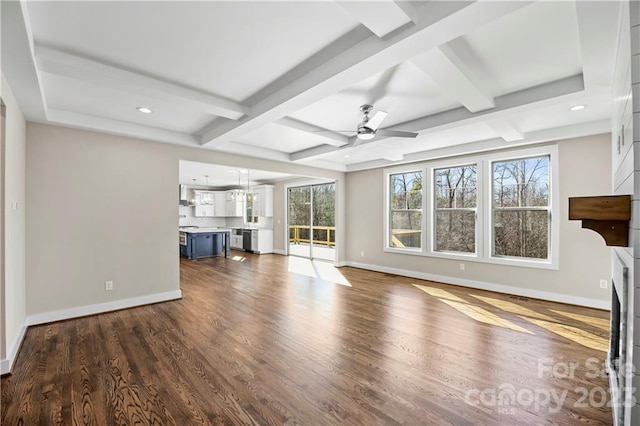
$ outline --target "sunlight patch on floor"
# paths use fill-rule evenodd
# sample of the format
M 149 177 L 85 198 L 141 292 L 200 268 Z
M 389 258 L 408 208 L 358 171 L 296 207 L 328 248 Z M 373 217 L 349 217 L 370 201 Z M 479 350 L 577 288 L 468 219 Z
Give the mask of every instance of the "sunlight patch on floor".
M 488 297 L 469 294 L 473 297 L 491 305 L 505 311 L 525 316 L 551 321 L 556 321 L 550 317 L 527 308 L 512 302 Z
M 314 261 L 307 259 L 290 256 L 288 259 L 288 272 L 303 275 L 314 278 L 317 278 L 334 283 L 351 287 L 350 283 L 339 271 L 333 264 L 320 261 Z
M 231 258 L 231 260 L 236 261 L 242 262 L 246 259 L 245 257 L 236 255 Z
M 606 352 L 608 348 L 608 340 L 598 336 L 587 332 L 575 327 L 571 326 L 524 317 L 520 317 L 536 325 L 561 336 L 587 347 L 597 350 Z
M 439 288 L 430 287 L 414 284 L 412 285 L 430 295 L 441 299 L 445 299 L 462 302 L 466 302 L 457 296 L 456 296 L 451 293 Z
M 593 317 L 585 315 L 578 314 L 565 312 L 557 310 L 550 310 L 556 313 L 576 320 L 593 326 L 601 329 L 605 331 L 610 331 L 610 320 L 601 318 Z
M 462 313 L 479 322 L 487 324 L 501 327 L 529 334 L 535 334 L 528 330 L 498 316 L 482 308 L 464 303 L 460 303 L 455 301 L 441 299 L 441 301 L 447 304 Z

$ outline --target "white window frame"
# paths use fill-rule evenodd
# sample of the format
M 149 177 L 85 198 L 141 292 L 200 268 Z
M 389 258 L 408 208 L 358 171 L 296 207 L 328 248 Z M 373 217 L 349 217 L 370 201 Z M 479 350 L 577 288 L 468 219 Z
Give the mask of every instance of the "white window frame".
M 385 238 L 384 236 L 385 251 L 405 253 L 421 254 L 425 249 L 425 235 L 426 231 L 425 227 L 426 223 L 425 216 L 425 211 L 426 203 L 424 191 L 425 185 L 425 177 L 424 170 L 419 167 L 415 167 L 411 168 L 407 168 L 397 169 L 401 171 L 394 171 L 394 169 L 390 169 L 384 172 L 385 180 L 385 195 L 384 200 L 385 216 Z M 390 204 L 390 179 L 392 175 L 408 173 L 416 173 L 418 172 L 422 173 L 422 186 L 423 190 L 421 208 L 421 247 L 392 247 L 390 238 L 391 236 L 391 214 L 392 210 Z
M 440 166 L 438 162 L 427 167 L 431 174 L 431 184 L 429 188 L 429 200 L 431 203 L 429 226 L 430 224 L 431 237 L 429 240 L 429 249 L 432 253 L 440 255 L 447 255 L 449 254 L 476 257 L 481 241 L 478 240 L 479 227 L 478 222 L 478 217 L 480 201 L 480 175 L 480 165 L 475 162 L 467 162 L 459 163 L 443 162 L 444 166 Z M 435 174 L 437 170 L 459 168 L 467 166 L 475 166 L 477 183 L 476 188 L 476 208 L 461 208 L 451 209 L 454 211 L 475 211 L 475 251 L 470 253 L 451 251 L 438 251 L 435 249 L 436 243 L 436 213 L 438 210 L 436 204 L 435 183 Z
M 384 200 L 384 252 L 397 253 L 455 260 L 514 266 L 558 270 L 559 266 L 560 229 L 559 210 L 558 146 L 554 144 L 530 148 L 513 149 L 446 159 L 401 166 L 385 169 L 383 174 L 385 195 Z M 514 257 L 496 257 L 492 255 L 493 236 L 492 191 L 492 163 L 497 162 L 522 159 L 549 155 L 549 182 L 550 186 L 549 203 L 550 212 L 549 235 L 549 259 L 534 259 Z M 477 168 L 476 253 L 434 251 L 435 237 L 434 174 L 436 169 L 459 167 L 474 164 Z M 423 177 L 422 216 L 422 235 L 421 248 L 399 248 L 390 246 L 390 176 L 394 174 L 416 172 L 421 171 Z

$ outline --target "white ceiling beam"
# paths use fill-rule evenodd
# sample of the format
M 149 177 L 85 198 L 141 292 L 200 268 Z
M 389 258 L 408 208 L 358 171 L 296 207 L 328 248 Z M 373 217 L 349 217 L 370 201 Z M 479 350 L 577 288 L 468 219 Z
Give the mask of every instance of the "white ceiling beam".
M 313 147 L 291 153 L 290 156 L 291 161 L 298 161 L 309 160 L 313 158 L 317 158 L 327 154 L 335 152 L 341 148 L 325 145 L 321 145 L 319 146 Z
M 585 87 L 610 86 L 613 76 L 613 72 L 616 61 L 616 50 L 611 47 L 616 45 L 617 32 L 620 9 L 624 2 L 575 1 L 575 3 L 583 71 Z
M 582 137 L 610 132 L 611 126 L 610 120 L 600 120 L 586 123 L 581 123 L 527 133 L 526 138 L 520 141 L 515 142 L 511 147 Z M 491 139 L 461 144 L 406 154 L 401 162 L 396 164 L 408 163 L 429 160 L 435 160 L 455 156 L 488 152 L 505 148 L 504 142 L 500 137 Z M 347 171 L 350 172 L 369 169 L 376 166 L 375 161 L 351 164 L 347 166 Z
M 416 22 L 417 16 L 415 9 L 407 2 L 388 0 L 361 2 L 351 0 L 349 1 L 335 1 L 355 19 L 360 22 L 378 37 L 383 37 L 396 30 L 412 22 Z
M 292 81 L 283 82 L 281 88 L 252 106 L 250 114 L 236 122 L 231 121 L 219 123 L 203 134 L 202 143 L 218 145 L 234 140 L 269 123 L 286 116 L 364 79 L 418 55 L 428 49 L 438 46 L 528 5 L 528 1 L 508 2 L 457 2 L 426 2 L 417 10 L 418 14 L 417 24 L 399 29 L 384 39 L 372 36 L 315 67 L 311 71 Z
M 582 75 L 578 75 L 531 88 L 497 97 L 495 108 L 476 113 L 472 113 L 463 107 L 427 116 L 396 125 L 389 129 L 422 133 L 440 131 L 454 127 L 500 119 L 505 113 L 512 114 L 537 109 L 566 101 L 567 97 L 579 95 L 584 95 L 584 87 Z M 292 161 L 297 161 L 312 157 L 320 157 L 340 149 L 325 145 L 302 150 L 291 154 Z M 378 137 L 374 140 L 388 139 L 384 137 Z
M 486 124 L 500 136 L 504 141 L 508 142 L 512 142 L 521 140 L 525 139 L 525 135 L 512 121 L 505 118 L 497 118 L 495 119 L 487 120 Z
M 259 158 L 271 160 L 289 162 L 290 160 L 290 155 L 284 152 L 272 150 L 267 148 L 251 145 L 233 142 L 229 142 L 221 146 L 215 148 L 216 151 L 221 151 L 243 156 Z M 211 147 L 203 147 L 206 149 L 214 149 Z
M 40 75 L 35 64 L 33 53 L 33 37 L 29 21 L 27 4 L 23 1 L 0 1 L 0 37 L 1 41 L 0 56 L 0 61 L 2 65 L 2 73 L 7 80 L 16 98 L 19 102 L 21 111 L 27 120 L 41 122 L 46 122 L 47 113 L 46 100 Z
M 54 123 L 61 124 L 67 126 L 117 135 L 181 145 L 187 146 L 198 147 L 198 142 L 192 135 L 176 131 L 132 123 L 85 114 L 63 110 L 50 108 L 48 111 L 48 121 Z
M 349 141 L 349 137 L 323 128 L 288 117 L 284 117 L 274 123 L 286 127 L 309 133 L 326 139 L 326 144 L 338 147 L 346 145 Z
M 462 59 L 450 46 L 446 44 L 429 51 L 412 59 L 411 62 L 426 74 L 448 94 L 456 99 L 471 112 L 476 112 L 494 108 L 495 104 L 493 97 L 489 95 L 487 90 L 482 86 L 471 70 Z
M 247 114 L 250 110 L 242 105 L 214 95 L 181 86 L 125 69 L 106 64 L 77 55 L 40 45 L 35 45 L 35 55 L 38 67 L 42 71 L 79 80 L 97 85 L 140 94 L 170 101 L 201 110 L 214 115 L 236 120 Z

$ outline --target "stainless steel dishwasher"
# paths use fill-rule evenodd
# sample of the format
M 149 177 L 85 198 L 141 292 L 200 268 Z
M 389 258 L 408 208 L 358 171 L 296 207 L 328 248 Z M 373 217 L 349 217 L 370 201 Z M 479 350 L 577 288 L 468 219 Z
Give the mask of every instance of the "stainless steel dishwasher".
M 246 251 L 251 251 L 252 249 L 252 230 L 250 229 L 244 229 L 242 230 L 243 240 L 243 249 Z

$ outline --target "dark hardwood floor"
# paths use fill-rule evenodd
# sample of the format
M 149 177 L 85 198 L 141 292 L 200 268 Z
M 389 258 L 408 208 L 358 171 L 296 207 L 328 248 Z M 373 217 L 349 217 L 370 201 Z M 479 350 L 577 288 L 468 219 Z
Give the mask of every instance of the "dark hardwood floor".
M 606 338 L 607 312 L 509 296 L 350 268 L 338 268 L 348 286 L 314 278 L 311 264 L 301 273 L 289 272 L 286 256 L 234 253 L 245 260 L 217 258 L 181 262 L 182 300 L 30 327 L 12 374 L 1 378 L 2 425 L 148 424 L 169 425 L 213 424 L 390 425 L 398 424 L 455 425 L 611 424 L 611 412 L 602 396 L 608 397 L 608 379 L 603 373 L 605 354 L 599 347 Z

